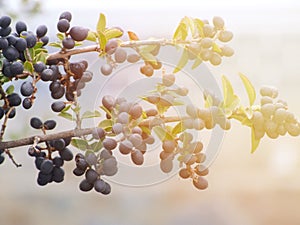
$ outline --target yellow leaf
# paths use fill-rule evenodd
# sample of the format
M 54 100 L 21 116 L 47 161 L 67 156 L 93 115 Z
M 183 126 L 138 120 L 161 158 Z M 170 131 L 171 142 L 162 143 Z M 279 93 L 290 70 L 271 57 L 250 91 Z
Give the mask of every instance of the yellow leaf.
M 172 130 L 172 135 L 176 135 L 175 136 L 178 134 L 183 132 L 184 131 L 184 127 L 182 122 L 178 122 L 174 128 Z
M 182 55 L 176 67 L 173 71 L 173 73 L 177 73 L 178 72 L 187 64 L 188 60 L 188 50 L 184 48 Z
M 212 49 L 214 52 L 221 53 L 222 51 L 218 45 L 214 42 L 212 45 Z
M 99 38 L 100 47 L 103 52 L 105 51 L 105 47 L 107 42 L 107 40 L 105 36 L 101 31 L 100 33 L 98 33 L 99 36 L 98 40 Z
M 89 30 L 88 35 L 86 39 L 87 40 L 95 42 L 97 41 L 97 33 L 94 32 Z
M 152 128 L 154 129 L 153 130 L 158 137 L 161 141 L 168 140 L 172 140 L 174 139 L 172 135 L 163 128 L 160 126 L 156 126 Z
M 203 30 L 204 24 L 205 23 L 201 20 L 197 18 L 194 19 L 195 28 L 197 28 L 199 34 L 203 39 L 204 35 Z
M 235 99 L 234 91 L 230 82 L 226 77 L 226 76 L 223 75 L 222 78 L 223 93 L 224 101 L 224 107 L 227 107 L 231 105 L 231 104 Z
M 251 138 L 252 140 L 251 153 L 254 153 L 257 149 L 258 146 L 260 142 L 260 139 L 256 139 L 255 136 L 255 132 L 253 126 L 251 129 Z
M 109 40 L 113 38 L 116 38 L 122 36 L 123 32 L 121 30 L 114 28 L 110 28 L 112 29 L 108 29 L 104 31 L 104 34 L 107 40 Z
M 246 76 L 241 73 L 239 73 L 240 78 L 241 78 L 245 88 L 247 92 L 250 105 L 251 106 L 253 105 L 256 98 L 256 93 L 254 88 L 252 84 Z
M 104 32 L 106 25 L 106 18 L 104 14 L 100 13 L 100 14 L 97 25 L 97 33 L 99 34 Z
M 192 66 L 192 69 L 194 69 L 198 67 L 202 62 L 201 58 L 199 57 L 197 57 L 194 62 Z
M 156 64 L 157 64 L 157 60 L 155 56 L 152 54 L 148 52 L 141 51 L 140 54 L 140 55 L 143 59 L 144 60 L 148 62 L 150 62 Z
M 180 23 L 175 32 L 173 36 L 173 39 L 178 40 L 185 40 L 188 34 L 188 30 L 186 24 L 184 22 L 180 22 Z
M 186 16 L 186 17 L 183 18 L 182 21 L 183 22 L 186 24 L 187 28 L 189 28 L 191 32 L 193 38 L 194 36 L 195 38 L 195 33 L 196 35 L 195 30 L 196 32 L 195 27 L 195 25 L 192 18 Z

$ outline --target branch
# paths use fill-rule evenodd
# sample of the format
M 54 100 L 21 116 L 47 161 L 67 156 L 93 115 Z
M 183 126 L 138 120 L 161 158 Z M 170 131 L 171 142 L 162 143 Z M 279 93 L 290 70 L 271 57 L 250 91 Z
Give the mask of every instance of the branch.
M 85 135 L 92 134 L 92 133 L 95 128 L 87 128 L 85 129 L 75 129 L 61 132 L 53 134 L 41 135 L 37 135 L 25 138 L 12 141 L 10 141 L 0 142 L 0 149 L 6 149 L 18 147 L 22 146 L 31 145 L 33 144 L 36 138 L 38 138 L 40 142 L 50 141 L 53 140 L 61 138 L 78 137 Z
M 170 40 L 166 39 L 157 39 L 155 40 L 148 40 L 128 41 L 123 42 L 119 45 L 122 47 L 126 47 L 131 48 L 146 45 L 161 45 L 163 46 L 168 45 L 172 45 L 172 46 L 180 44 L 188 44 L 194 42 L 199 42 L 200 39 L 193 39 L 189 41 L 175 41 L 171 39 Z M 101 52 L 100 46 L 98 45 L 90 45 L 92 46 L 88 46 L 74 49 L 70 50 L 56 52 L 48 55 L 47 60 L 52 60 L 56 59 L 67 58 L 70 56 L 89 52 Z

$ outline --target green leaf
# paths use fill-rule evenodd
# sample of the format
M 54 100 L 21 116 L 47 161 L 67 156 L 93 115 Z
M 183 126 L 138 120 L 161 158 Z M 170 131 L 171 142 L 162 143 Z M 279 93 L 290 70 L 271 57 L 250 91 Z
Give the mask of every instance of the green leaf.
M 139 51 L 142 52 L 150 52 L 154 51 L 157 47 L 157 45 L 146 45 L 139 47 Z
M 56 35 L 59 40 L 62 41 L 65 37 L 65 35 L 61 33 L 57 33 L 57 35 Z
M 24 64 L 24 70 L 30 73 L 33 73 L 34 72 L 34 68 L 32 62 L 28 61 L 27 60 Z
M 102 149 L 103 146 L 101 141 L 97 141 L 99 142 L 95 142 L 90 145 L 90 148 L 95 152 L 97 152 Z
M 174 139 L 172 135 L 165 130 L 165 129 L 160 126 L 157 126 L 153 127 L 153 130 L 158 137 L 161 141 L 168 140 L 172 140 Z
M 157 60 L 155 56 L 149 52 L 144 52 L 142 51 L 139 53 L 140 55 L 143 59 L 144 60 L 148 62 L 150 62 L 156 64 L 157 64 Z
M 39 43 L 38 41 L 34 47 L 35 51 L 37 49 L 39 49 L 43 47 L 43 42 L 39 41 Z M 45 48 L 44 50 L 46 50 Z
M 110 28 L 112 29 L 108 29 L 104 31 L 104 34 L 107 40 L 109 40 L 113 38 L 116 38 L 122 36 L 123 32 L 121 30 L 114 28 Z
M 6 95 L 9 95 L 13 93 L 14 91 L 14 87 L 15 86 L 12 85 L 8 86 L 5 92 L 8 94 Z
M 185 40 L 188 34 L 188 31 L 187 27 L 185 23 L 181 21 L 178 26 L 173 36 L 173 39 L 176 40 Z
M 183 52 L 179 61 L 176 67 L 173 71 L 173 73 L 177 73 L 178 72 L 187 64 L 188 60 L 188 50 L 184 48 Z
M 177 134 L 181 133 L 185 130 L 182 122 L 178 122 L 180 123 L 177 123 L 175 127 L 174 127 L 172 131 L 172 135 L 176 136 Z
M 78 104 L 75 108 L 71 108 L 72 111 L 77 114 L 78 113 L 80 112 L 81 108 Z
M 98 125 L 98 127 L 100 127 L 104 129 L 111 128 L 113 124 L 113 121 L 110 119 L 104 119 L 106 120 L 102 120 Z
M 94 42 L 98 41 L 97 40 L 97 33 L 94 32 L 90 30 L 88 31 L 88 35 L 86 39 L 86 40 Z
M 82 139 L 80 139 L 72 138 L 71 143 L 71 145 L 81 150 L 85 150 L 87 149 L 89 145 L 87 141 Z
M 75 121 L 75 120 L 72 115 L 72 114 L 65 112 L 61 112 L 57 115 L 60 116 L 71 121 Z
M 67 106 L 60 112 L 66 112 L 71 108 L 71 104 Z
M 101 113 L 99 111 L 95 110 L 96 111 L 87 111 L 83 113 L 82 118 L 83 119 L 93 118 L 97 117 L 101 117 Z
M 191 32 L 193 38 L 195 38 L 196 35 L 195 30 L 196 32 L 195 25 L 192 18 L 185 16 L 182 21 L 186 24 L 187 28 L 189 28 Z
M 100 13 L 100 14 L 97 25 L 96 29 L 98 34 L 103 33 L 105 29 L 106 25 L 106 18 L 104 14 Z
M 256 93 L 254 88 L 252 84 L 248 78 L 244 75 L 241 73 L 239 73 L 240 78 L 241 78 L 245 88 L 248 95 L 249 103 L 251 107 L 254 103 L 256 98 Z
M 58 48 L 62 48 L 62 47 L 61 43 L 57 42 L 52 42 L 47 45 L 53 47 Z
M 202 62 L 202 61 L 200 57 L 196 57 L 196 58 L 192 66 L 192 69 L 194 69 L 198 67 Z
M 33 61 L 36 62 L 40 61 L 44 63 L 46 63 L 46 61 L 48 54 L 44 52 L 39 52 L 41 53 L 38 53 L 35 57 Z
M 258 146 L 260 142 L 260 139 L 256 139 L 255 136 L 255 132 L 253 126 L 251 129 L 251 143 L 252 141 L 251 148 L 251 153 L 254 153 L 256 151 Z

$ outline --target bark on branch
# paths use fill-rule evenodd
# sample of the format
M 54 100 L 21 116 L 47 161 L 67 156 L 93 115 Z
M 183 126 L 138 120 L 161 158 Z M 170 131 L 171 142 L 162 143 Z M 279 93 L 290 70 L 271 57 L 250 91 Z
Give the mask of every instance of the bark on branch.
M 35 139 L 38 138 L 40 143 L 41 142 L 49 141 L 61 138 L 76 137 L 84 136 L 85 135 L 92 134 L 92 133 L 95 128 L 87 128 L 85 129 L 76 129 L 64 131 L 58 133 L 43 135 L 37 135 L 29 137 L 11 141 L 0 142 L 0 149 L 6 149 L 18 147 L 22 146 L 31 145 L 33 144 Z

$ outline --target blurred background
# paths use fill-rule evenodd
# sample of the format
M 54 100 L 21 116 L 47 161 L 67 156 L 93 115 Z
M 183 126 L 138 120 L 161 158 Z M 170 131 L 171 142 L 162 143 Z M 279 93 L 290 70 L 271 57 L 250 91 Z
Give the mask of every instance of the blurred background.
M 298 225 L 300 221 L 299 207 L 300 197 L 300 139 L 287 136 L 274 140 L 264 138 L 255 154 L 250 154 L 250 130 L 234 122 L 232 128 L 225 136 L 220 153 L 210 168 L 209 187 L 206 191 L 197 191 L 189 181 L 181 180 L 176 176 L 154 186 L 135 188 L 112 184 L 112 194 L 104 197 L 94 192 L 86 193 L 79 192 L 78 185 L 81 180 L 72 175 L 73 163 L 65 165 L 66 175 L 64 184 L 52 184 L 39 188 L 36 183 L 37 172 L 32 158 L 26 156 L 27 147 L 13 150 L 16 160 L 24 166 L 17 170 L 7 159 L 0 169 L 0 225 L 48 225 L 52 224 L 81 225 L 149 225 L 153 224 L 162 225 L 233 225 L 237 224 L 250 225 Z M 300 75 L 300 2 L 295 0 L 278 1 L 254 0 L 248 1 L 194 0 L 176 1 L 105 1 L 97 0 L 75 1 L 36 1 L 32 0 L 24 1 L 1 1 L 1 13 L 14 15 L 17 20 L 25 20 L 32 31 L 40 24 L 47 25 L 54 41 L 56 30 L 56 23 L 60 13 L 67 10 L 73 13 L 72 25 L 83 25 L 94 29 L 100 12 L 106 15 L 109 26 L 118 26 L 126 30 L 133 30 L 142 38 L 153 37 L 171 37 L 180 19 L 185 15 L 210 20 L 216 15 L 223 17 L 227 28 L 236 34 L 230 44 L 235 48 L 235 55 L 223 61 L 222 65 L 217 67 L 207 66 L 219 82 L 221 73 L 229 77 L 236 91 L 243 99 L 247 98 L 237 74 L 241 72 L 248 76 L 258 90 L 261 85 L 270 84 L 278 87 L 280 98 L 287 100 L 291 111 L 300 117 L 299 93 Z M 49 100 L 48 94 L 41 92 L 40 104 L 36 104 L 34 109 L 29 112 L 19 112 L 16 120 L 10 122 L 12 127 L 8 131 L 5 139 L 10 139 L 34 134 L 31 128 L 22 125 L 22 121 L 27 120 L 34 114 L 44 119 L 55 116 L 41 103 Z M 94 54 L 88 56 L 96 73 L 98 60 Z M 100 83 L 90 84 L 89 89 L 100 88 L 104 80 L 99 79 Z M 61 129 L 73 124 L 59 123 Z

